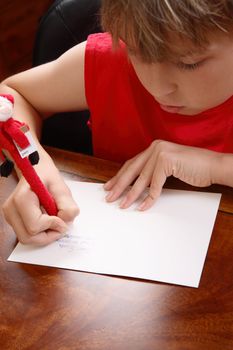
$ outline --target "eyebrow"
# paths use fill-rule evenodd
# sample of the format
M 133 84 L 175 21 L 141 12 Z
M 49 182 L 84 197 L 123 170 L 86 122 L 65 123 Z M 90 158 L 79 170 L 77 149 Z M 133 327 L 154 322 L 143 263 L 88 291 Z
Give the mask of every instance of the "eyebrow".
M 197 49 L 184 51 L 183 52 L 177 51 L 170 51 L 169 57 L 174 59 L 182 59 L 186 58 L 206 55 L 210 53 L 210 48 L 208 47 L 204 47 L 206 48 L 200 48 L 200 50 Z
M 209 52 L 209 49 L 207 48 L 203 48 L 205 49 L 195 50 L 190 50 L 183 53 L 178 56 L 181 57 L 188 57 L 192 56 L 201 55 L 205 54 Z

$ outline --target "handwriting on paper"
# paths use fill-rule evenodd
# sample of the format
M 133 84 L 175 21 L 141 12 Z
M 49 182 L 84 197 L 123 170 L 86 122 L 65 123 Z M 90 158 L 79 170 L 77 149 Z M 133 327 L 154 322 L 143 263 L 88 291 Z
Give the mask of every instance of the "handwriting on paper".
M 66 251 L 73 252 L 77 251 L 78 252 L 85 251 L 88 249 L 89 249 L 93 242 L 93 238 L 91 237 L 86 237 L 83 235 L 78 235 L 69 233 L 65 236 L 57 241 L 58 246 L 62 249 L 65 249 Z

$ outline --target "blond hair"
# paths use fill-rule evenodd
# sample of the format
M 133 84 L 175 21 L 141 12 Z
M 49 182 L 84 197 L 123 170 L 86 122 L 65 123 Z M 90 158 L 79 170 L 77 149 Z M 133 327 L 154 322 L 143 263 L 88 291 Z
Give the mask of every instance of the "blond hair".
M 218 30 L 226 32 L 233 26 L 233 0 L 102 0 L 102 25 L 104 30 L 110 32 L 115 46 L 122 40 L 125 42 L 129 50 L 140 55 L 143 60 L 147 62 L 154 62 L 168 56 L 170 51 L 168 38 L 174 34 L 183 39 L 199 47 L 206 45 L 208 41 L 207 34 L 214 30 Z

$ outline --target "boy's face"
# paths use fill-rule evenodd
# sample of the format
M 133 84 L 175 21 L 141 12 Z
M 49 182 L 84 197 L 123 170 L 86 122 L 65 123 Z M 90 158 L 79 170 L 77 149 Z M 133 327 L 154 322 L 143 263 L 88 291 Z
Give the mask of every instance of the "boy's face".
M 171 113 L 177 113 L 187 115 L 194 115 L 221 104 L 233 95 L 233 34 L 228 34 L 221 32 L 217 32 L 214 36 L 210 37 L 208 47 L 201 51 L 200 50 L 187 48 L 180 40 L 174 38 L 171 42 L 176 53 L 175 58 L 170 60 L 152 64 L 144 63 L 136 56 L 129 55 L 131 61 L 134 67 L 136 74 L 143 85 L 153 96 L 160 104 L 162 109 Z

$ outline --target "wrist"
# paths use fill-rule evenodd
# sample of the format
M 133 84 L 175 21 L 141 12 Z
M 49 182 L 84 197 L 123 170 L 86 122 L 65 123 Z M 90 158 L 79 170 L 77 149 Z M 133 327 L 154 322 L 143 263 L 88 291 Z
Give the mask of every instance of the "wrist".
M 215 158 L 214 164 L 212 169 L 213 179 L 213 183 L 216 184 L 224 185 L 228 186 L 233 187 L 233 155 L 229 154 L 219 153 Z
M 35 169 L 39 176 L 48 177 L 48 176 L 50 177 L 57 176 L 59 172 L 57 168 L 49 154 L 42 148 L 39 151 L 39 160 L 38 164 L 34 166 Z

